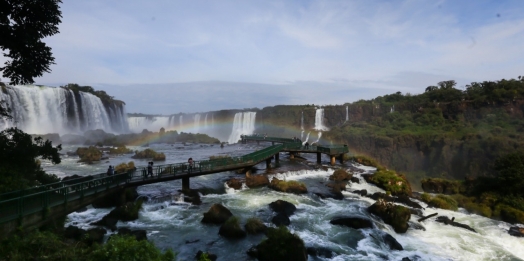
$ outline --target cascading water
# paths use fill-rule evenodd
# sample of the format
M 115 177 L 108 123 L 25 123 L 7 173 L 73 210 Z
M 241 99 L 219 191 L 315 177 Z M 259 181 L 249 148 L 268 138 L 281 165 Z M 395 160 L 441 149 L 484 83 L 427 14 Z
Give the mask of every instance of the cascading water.
M 312 143 L 318 143 L 320 139 L 322 136 L 322 132 L 319 132 L 318 135 L 317 140 Z
M 0 119 L 0 129 L 4 129 L 8 127 L 17 127 L 28 133 L 36 134 L 57 133 L 61 134 L 72 133 L 80 133 L 87 130 L 101 129 L 107 132 L 118 133 L 125 133 L 129 131 L 125 108 L 123 104 L 110 103 L 104 104 L 97 96 L 84 92 L 77 92 L 62 88 L 31 86 L 7 86 L 0 91 L 0 101 L 4 101 L 10 110 L 13 120 L 9 121 Z
M 204 129 L 208 130 L 206 129 L 208 129 L 207 117 L 208 119 L 208 114 L 206 113 L 204 120 Z
M 390 109 L 390 113 L 393 113 L 395 111 L 394 106 L 394 104 Z
M 230 144 L 235 143 L 239 140 L 241 135 L 252 135 L 255 129 L 255 124 L 256 112 L 240 112 L 235 114 L 234 118 L 232 131 L 228 141 Z
M 308 133 L 305 140 L 304 140 L 302 144 L 305 145 L 306 142 L 308 142 L 309 138 L 311 132 L 308 132 Z
M 346 108 L 346 121 L 345 119 L 346 123 L 349 119 L 348 108 L 348 107 L 347 105 Z
M 304 128 L 304 121 L 303 110 L 301 113 L 301 138 L 299 139 L 303 140 Z
M 193 116 L 194 120 L 194 127 L 193 132 L 195 133 L 199 133 L 200 123 L 200 118 L 201 118 L 200 114 L 196 114 Z
M 163 127 L 166 131 L 174 129 L 174 123 L 173 125 L 170 116 L 140 116 L 136 117 L 132 116 L 133 117 L 128 117 L 128 122 L 130 130 L 137 133 L 141 132 L 146 129 L 150 131 L 157 132 Z
M 330 130 L 324 125 L 323 120 L 324 122 L 324 109 L 322 108 L 318 108 L 316 109 L 315 120 L 315 125 L 314 129 L 320 131 L 325 131 Z
M 179 126 L 181 126 L 182 128 L 183 124 L 183 115 L 180 115 L 179 118 Z

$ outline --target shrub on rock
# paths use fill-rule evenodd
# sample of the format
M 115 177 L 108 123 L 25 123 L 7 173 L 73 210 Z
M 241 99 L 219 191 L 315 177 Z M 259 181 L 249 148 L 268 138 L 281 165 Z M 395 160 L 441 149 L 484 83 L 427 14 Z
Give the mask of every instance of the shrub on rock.
M 135 155 L 131 157 L 135 159 L 151 159 L 154 161 L 161 161 L 165 160 L 165 154 L 163 153 L 158 153 L 155 151 L 151 149 L 145 149 L 145 150 L 137 152 L 135 152 Z
M 369 212 L 378 216 L 386 223 L 392 226 L 397 233 L 405 233 L 409 227 L 408 222 L 411 216 L 411 213 L 409 209 L 405 207 L 386 202 L 380 199 L 367 209 Z
M 208 211 L 208 212 L 204 213 L 204 217 L 201 221 L 202 223 L 221 224 L 222 224 L 228 220 L 233 215 L 229 209 L 220 204 L 213 204 Z
M 244 227 L 246 232 L 249 234 L 256 234 L 261 233 L 266 231 L 267 227 L 261 220 L 255 217 L 253 217 L 248 219 Z
M 79 162 L 84 162 L 90 164 L 91 164 L 96 161 L 100 161 L 102 156 L 102 152 L 97 148 L 95 146 L 91 146 L 87 148 L 85 147 L 81 147 L 77 149 L 76 153 L 80 158 Z
M 242 238 L 246 236 L 246 232 L 241 228 L 238 218 L 234 216 L 232 216 L 220 227 L 219 234 L 227 238 L 237 239 L 238 238 Z
M 411 196 L 412 194 L 411 186 L 404 175 L 397 174 L 395 171 L 383 169 L 379 169 L 372 175 L 362 175 L 368 183 L 371 183 L 391 193 L 391 195 L 398 196 L 400 195 Z

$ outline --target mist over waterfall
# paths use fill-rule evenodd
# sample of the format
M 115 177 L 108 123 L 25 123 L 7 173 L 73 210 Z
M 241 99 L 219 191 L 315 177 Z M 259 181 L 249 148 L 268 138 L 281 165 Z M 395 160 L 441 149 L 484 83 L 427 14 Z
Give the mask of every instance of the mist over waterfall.
M 206 113 L 204 120 L 204 129 L 208 129 L 208 123 L 207 122 L 208 114 Z
M 182 126 L 183 126 L 183 115 L 180 115 L 179 118 L 179 125 Z
M 255 129 L 255 124 L 256 112 L 240 112 L 235 114 L 234 118 L 232 131 L 228 141 L 230 144 L 235 143 L 239 140 L 241 135 L 252 135 Z
M 128 118 L 128 122 L 130 130 L 137 133 L 141 132 L 145 129 L 151 131 L 158 132 L 162 127 L 167 131 L 174 129 L 175 121 L 172 117 L 168 116 L 142 116 L 136 117 L 132 116 Z
M 61 88 L 34 86 L 18 86 L 5 86 L 0 92 L 0 101 L 4 101 L 6 105 L 11 111 L 12 120 L 8 121 L 0 118 L 0 129 L 4 129 L 10 127 L 17 127 L 28 133 L 35 134 L 57 133 L 61 134 L 72 133 L 82 133 L 87 130 L 101 129 L 107 132 L 116 133 L 125 133 L 129 131 L 125 108 L 125 104 L 109 103 L 104 104 L 97 96 L 90 93 Z
M 326 131 L 330 130 L 324 125 L 324 109 L 322 108 L 318 108 L 316 109 L 315 120 L 315 125 L 314 129 L 320 131 Z

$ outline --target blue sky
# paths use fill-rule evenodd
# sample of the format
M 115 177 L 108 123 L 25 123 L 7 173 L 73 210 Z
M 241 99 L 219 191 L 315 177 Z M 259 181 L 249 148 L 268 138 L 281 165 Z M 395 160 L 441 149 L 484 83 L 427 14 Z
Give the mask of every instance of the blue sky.
M 36 80 L 38 84 L 56 85 L 71 83 L 93 86 L 125 101 L 129 112 L 168 114 L 180 112 L 199 112 L 223 109 L 261 108 L 278 104 L 340 104 L 400 91 L 404 93 L 421 93 L 428 86 L 443 80 L 455 79 L 460 87 L 473 81 L 494 80 L 524 76 L 524 4 L 521 0 L 509 1 L 423 1 L 419 0 L 389 1 L 183 1 L 158 0 L 142 1 L 92 0 L 88 1 L 70 0 L 61 5 L 63 16 L 60 33 L 45 40 L 53 49 L 57 64 L 52 66 L 52 72 Z

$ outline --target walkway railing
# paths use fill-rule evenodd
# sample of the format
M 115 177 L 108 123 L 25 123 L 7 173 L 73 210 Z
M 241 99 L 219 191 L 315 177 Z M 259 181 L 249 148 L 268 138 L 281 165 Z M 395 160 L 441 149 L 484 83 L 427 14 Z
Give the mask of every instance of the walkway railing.
M 24 216 L 40 212 L 44 217 L 50 208 L 102 192 L 123 185 L 131 185 L 135 183 L 141 182 L 148 178 L 147 167 L 142 167 L 135 170 L 131 170 L 126 173 L 109 176 L 105 174 L 99 174 L 91 176 L 86 176 L 18 191 L 11 192 L 0 195 L 0 223 L 20 219 Z M 254 165 L 268 158 L 282 150 L 284 144 L 277 144 L 249 154 L 238 157 L 232 157 L 198 161 L 193 161 L 193 167 L 189 168 L 189 163 L 180 163 L 155 166 L 153 169 L 153 177 L 159 178 L 164 177 L 173 177 L 190 174 L 196 176 L 201 173 L 210 173 L 219 172 L 226 169 L 240 168 Z

